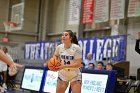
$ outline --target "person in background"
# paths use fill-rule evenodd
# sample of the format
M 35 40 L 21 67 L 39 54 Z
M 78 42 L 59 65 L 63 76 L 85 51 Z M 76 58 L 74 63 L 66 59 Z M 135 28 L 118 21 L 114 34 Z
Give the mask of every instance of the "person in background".
M 2 87 L 3 87 L 6 92 L 7 89 L 6 81 L 7 79 L 7 64 L 3 62 L 0 60 L 0 71 L 2 75 L 3 81 Z M 3 47 L 2 51 L 3 49 L 3 51 L 8 57 L 11 61 L 13 61 L 12 57 L 8 54 L 8 49 L 5 47 Z
M 85 68 L 85 63 L 84 62 L 80 63 L 82 64 L 81 68 Z
M 88 69 L 94 69 L 95 67 L 94 63 L 89 63 L 88 65 Z
M 135 51 L 140 54 L 140 31 L 138 34 L 138 38 L 136 40 L 135 47 Z
M 99 61 L 97 64 L 97 70 L 104 70 L 104 65 L 102 61 Z
M 106 70 L 113 70 L 113 64 L 111 63 L 107 63 L 106 68 Z
M 90 53 L 87 54 L 87 59 L 84 60 L 85 66 L 85 68 L 88 68 L 89 63 L 94 63 L 94 60 L 92 58 L 92 54 Z
M 0 50 L 0 72 L 2 72 L 3 83 L 1 89 L 3 88 L 4 91 L 8 90 L 7 89 L 6 83 L 7 77 L 7 71 L 8 67 L 7 69 L 7 63 L 10 67 L 11 71 L 14 72 L 16 71 L 16 67 L 23 67 L 23 65 L 18 64 L 14 63 L 12 58 L 8 53 L 8 49 L 5 47 L 4 46 L 2 50 Z M 10 63 L 12 65 L 9 65 Z
M 1 50 L 0 51 L 0 60 L 9 65 L 12 70 L 15 70 L 17 65 L 17 64 L 10 60 L 8 56 Z

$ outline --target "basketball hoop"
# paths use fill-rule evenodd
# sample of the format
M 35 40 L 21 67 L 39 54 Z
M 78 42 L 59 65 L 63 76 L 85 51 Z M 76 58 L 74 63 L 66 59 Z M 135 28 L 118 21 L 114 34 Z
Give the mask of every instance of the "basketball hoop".
M 7 21 L 3 22 L 5 29 L 6 32 L 10 32 L 11 31 L 10 28 L 12 27 L 16 27 L 17 25 L 17 23 L 10 21 Z

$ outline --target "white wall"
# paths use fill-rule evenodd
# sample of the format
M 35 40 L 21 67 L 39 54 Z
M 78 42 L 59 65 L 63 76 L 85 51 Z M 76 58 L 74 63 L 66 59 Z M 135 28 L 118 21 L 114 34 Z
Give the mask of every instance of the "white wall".
M 65 23 L 64 25 L 65 15 L 65 2 L 67 1 L 63 0 L 52 0 L 49 5 L 49 10 L 50 8 L 49 13 L 49 17 L 50 23 L 49 24 L 50 28 L 49 33 L 59 33 L 64 31 Z

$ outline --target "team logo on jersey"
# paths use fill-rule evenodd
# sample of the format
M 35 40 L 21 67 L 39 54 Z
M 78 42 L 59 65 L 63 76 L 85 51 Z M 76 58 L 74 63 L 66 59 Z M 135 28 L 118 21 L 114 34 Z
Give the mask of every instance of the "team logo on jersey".
M 61 58 L 64 59 L 69 60 L 73 60 L 74 58 L 74 56 L 62 55 L 61 54 Z

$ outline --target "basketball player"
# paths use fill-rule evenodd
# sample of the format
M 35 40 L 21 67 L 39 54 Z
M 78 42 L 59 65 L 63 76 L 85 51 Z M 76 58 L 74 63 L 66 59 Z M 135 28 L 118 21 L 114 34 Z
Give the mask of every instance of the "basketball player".
M 12 61 L 11 60 L 1 49 L 0 51 L 0 60 L 5 63 L 9 65 L 12 71 L 15 71 L 16 69 L 16 67 L 23 67 L 23 65 L 17 64 Z
M 0 72 L 4 74 L 2 74 L 3 80 L 3 84 L 2 85 L 5 91 L 7 90 L 7 84 L 6 86 L 7 76 L 7 64 L 3 62 L 0 60 Z M 2 47 L 4 48 L 2 49 L 5 54 L 9 57 L 11 61 L 13 61 L 12 57 L 8 54 L 8 49 L 6 47 Z
M 61 66 L 57 67 L 59 69 L 58 76 L 57 84 L 56 93 L 65 93 L 65 91 L 70 81 L 70 83 L 72 91 L 72 93 L 81 93 L 81 73 L 79 68 L 81 67 L 82 57 L 82 51 L 78 44 L 77 38 L 73 33 L 71 30 L 66 30 L 66 31 L 62 33 L 62 44 L 58 45 L 56 48 L 54 56 L 58 59 L 60 59 L 61 63 Z

